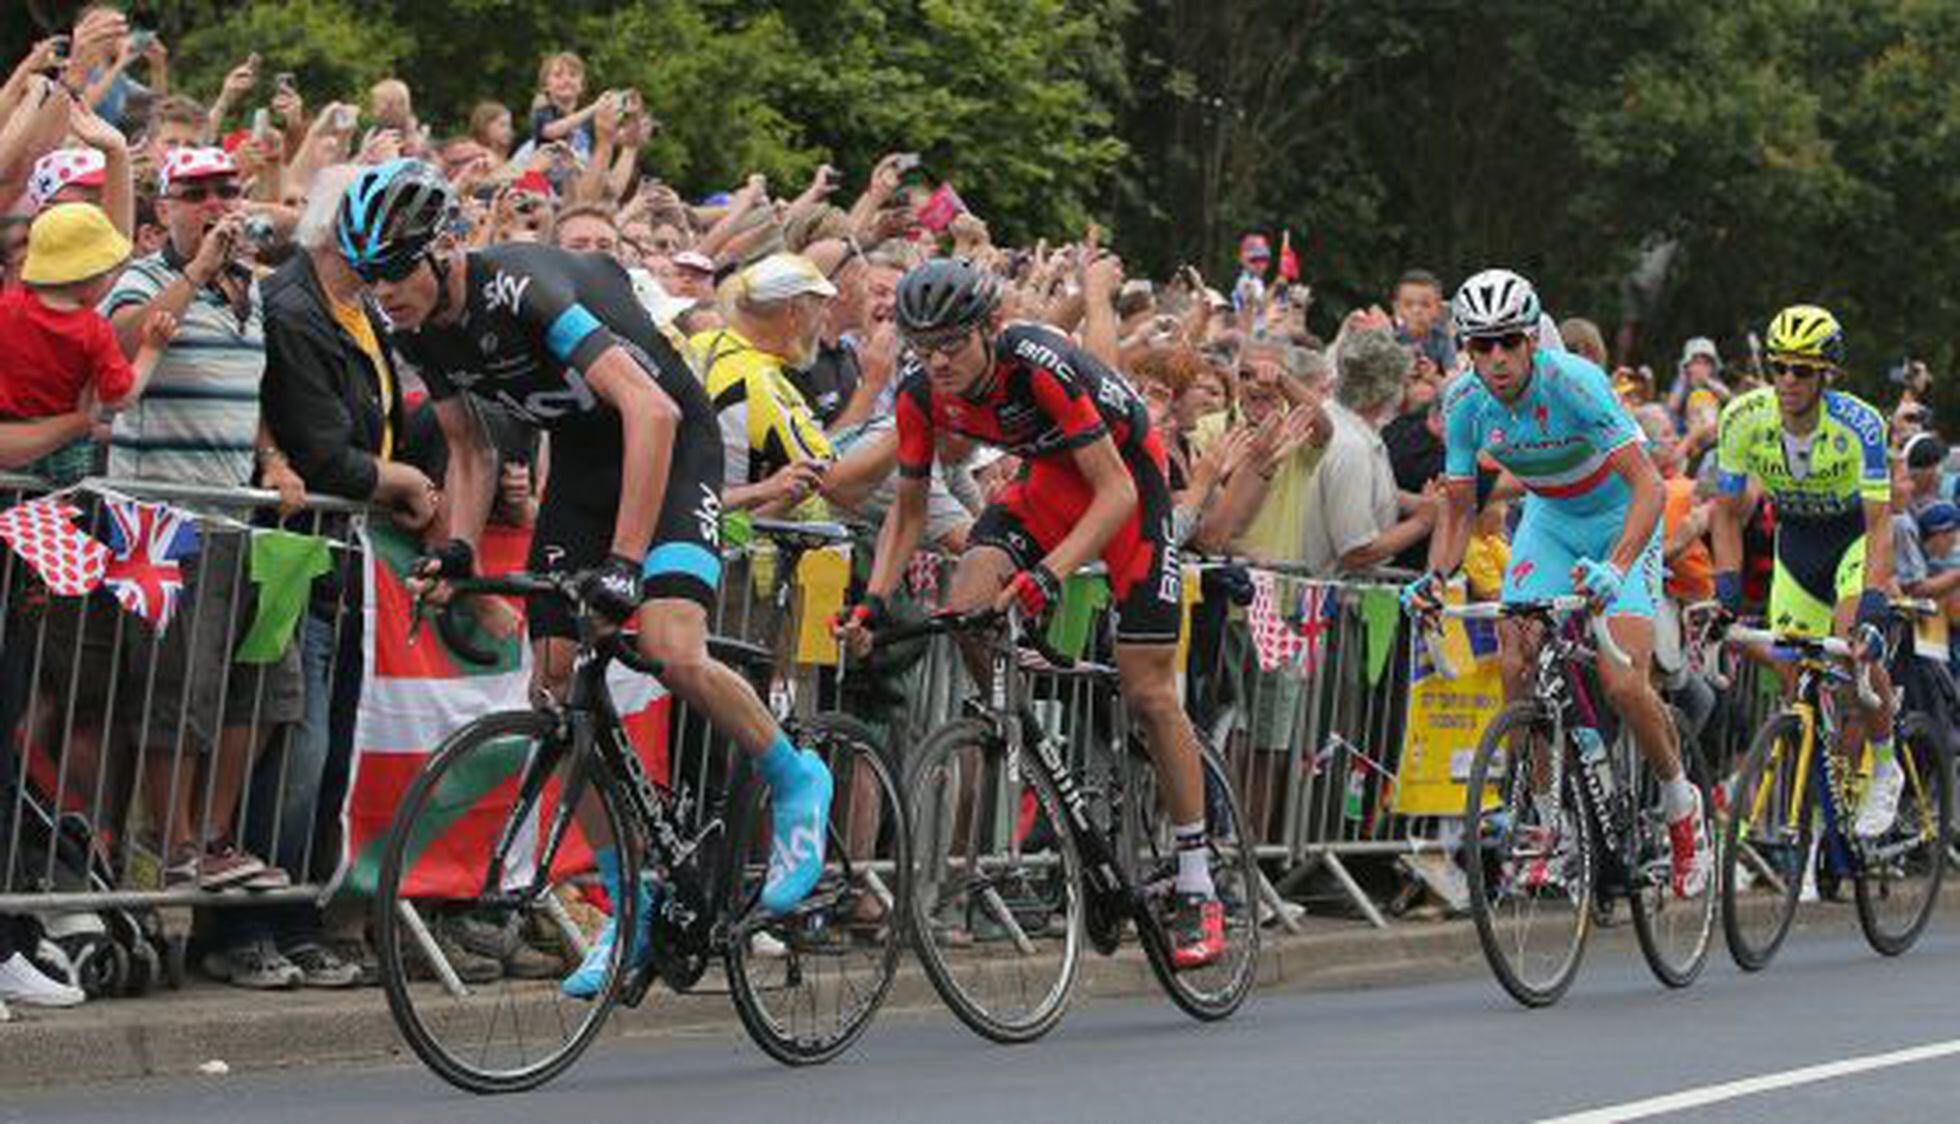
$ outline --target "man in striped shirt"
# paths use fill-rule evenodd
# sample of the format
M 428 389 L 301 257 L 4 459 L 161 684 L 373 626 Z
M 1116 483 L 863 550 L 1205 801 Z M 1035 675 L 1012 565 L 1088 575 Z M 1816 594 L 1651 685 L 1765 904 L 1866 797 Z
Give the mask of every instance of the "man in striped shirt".
M 144 399 L 115 418 L 109 464 L 111 477 L 197 485 L 220 491 L 262 484 L 295 501 L 304 489 L 262 429 L 259 401 L 266 356 L 258 291 L 252 272 L 240 259 L 248 244 L 238 169 L 221 148 L 183 148 L 171 152 L 160 171 L 157 211 L 169 237 L 161 251 L 132 262 L 101 305 L 127 354 L 144 319 L 159 308 L 175 314 L 180 330 L 159 363 Z M 154 660 L 154 690 L 141 726 L 144 790 L 163 838 L 167 883 L 213 890 L 236 887 L 268 889 L 288 884 L 287 874 L 236 847 L 238 801 L 267 730 L 302 717 L 302 690 L 295 647 L 264 668 L 234 663 L 232 648 L 256 613 L 246 575 L 247 532 L 208 518 L 201 522 L 202 550 L 187 564 L 183 608 L 159 637 L 124 636 L 129 682 L 143 684 Z M 266 941 L 229 942 L 216 959 L 215 973 L 245 986 L 282 987 L 300 983 L 300 972 Z M 213 516 L 245 517 L 249 507 L 181 504 Z M 145 700 L 135 694 L 117 713 L 136 717 Z M 181 773 L 174 760 L 180 748 L 186 759 Z

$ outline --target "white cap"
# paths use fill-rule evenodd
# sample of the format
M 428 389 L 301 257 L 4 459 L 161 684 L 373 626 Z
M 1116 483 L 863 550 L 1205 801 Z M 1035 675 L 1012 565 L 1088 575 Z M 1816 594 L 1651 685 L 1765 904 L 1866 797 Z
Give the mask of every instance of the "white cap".
M 749 301 L 766 303 L 781 301 L 803 295 L 816 295 L 828 298 L 837 296 L 836 288 L 809 259 L 799 254 L 784 252 L 769 255 L 741 270 L 732 281 Z

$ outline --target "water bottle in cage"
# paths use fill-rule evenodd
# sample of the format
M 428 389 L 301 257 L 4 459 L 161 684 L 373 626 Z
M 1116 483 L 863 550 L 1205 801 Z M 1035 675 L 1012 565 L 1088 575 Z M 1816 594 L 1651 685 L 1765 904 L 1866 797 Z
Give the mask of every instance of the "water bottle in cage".
M 1578 756 L 1596 800 L 1604 811 L 1613 793 L 1613 777 L 1605 745 L 1598 731 L 1589 725 L 1573 725 L 1570 732 L 1578 749 Z

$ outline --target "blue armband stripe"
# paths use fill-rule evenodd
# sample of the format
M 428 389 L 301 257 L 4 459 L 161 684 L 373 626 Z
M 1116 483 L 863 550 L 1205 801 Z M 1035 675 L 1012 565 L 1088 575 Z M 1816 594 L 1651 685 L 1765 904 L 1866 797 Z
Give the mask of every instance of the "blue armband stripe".
M 580 343 L 593 332 L 601 327 L 600 321 L 582 305 L 573 304 L 558 315 L 546 333 L 545 341 L 547 349 L 553 357 L 560 362 L 569 364 L 572 355 Z

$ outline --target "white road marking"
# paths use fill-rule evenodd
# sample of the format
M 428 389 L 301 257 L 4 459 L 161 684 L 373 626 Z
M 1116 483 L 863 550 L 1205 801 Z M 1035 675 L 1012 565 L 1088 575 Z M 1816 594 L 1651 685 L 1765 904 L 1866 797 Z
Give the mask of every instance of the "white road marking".
M 1738 1080 L 1541 1120 L 1538 1124 L 1612 1124 L 1696 1108 L 1724 1101 L 1872 1071 L 1960 1054 L 1960 1038 L 1879 1054 L 1852 1058 Z

